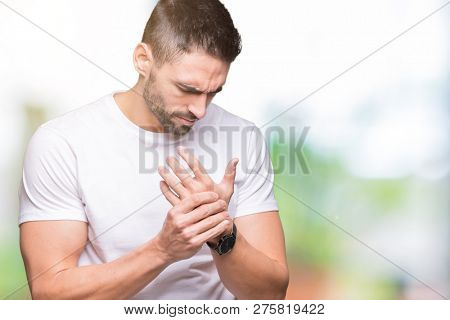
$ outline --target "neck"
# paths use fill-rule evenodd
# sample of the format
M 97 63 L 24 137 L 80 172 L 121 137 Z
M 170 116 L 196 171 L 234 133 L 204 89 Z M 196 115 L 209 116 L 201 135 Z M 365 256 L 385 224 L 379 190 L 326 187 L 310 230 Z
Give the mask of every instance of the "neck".
M 163 128 L 161 124 L 158 120 L 153 114 L 148 107 L 143 97 L 143 84 L 139 81 L 135 86 L 125 92 L 121 92 L 114 94 L 114 98 L 121 110 L 128 119 L 138 126 L 148 131 L 163 133 Z

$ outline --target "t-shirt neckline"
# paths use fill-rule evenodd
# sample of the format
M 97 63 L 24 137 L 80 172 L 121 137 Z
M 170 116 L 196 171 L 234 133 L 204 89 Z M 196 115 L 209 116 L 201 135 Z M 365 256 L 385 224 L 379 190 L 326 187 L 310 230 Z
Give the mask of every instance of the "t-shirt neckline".
M 108 105 L 112 110 L 115 118 L 120 122 L 123 127 L 134 135 L 138 137 L 140 141 L 146 145 L 152 144 L 153 145 L 158 144 L 165 145 L 178 144 L 185 140 L 191 133 L 195 126 L 192 128 L 190 132 L 178 138 L 169 133 L 161 133 L 149 131 L 142 128 L 137 125 L 128 118 L 122 111 L 114 98 L 114 94 L 123 92 L 125 91 L 114 91 L 106 96 L 106 101 Z

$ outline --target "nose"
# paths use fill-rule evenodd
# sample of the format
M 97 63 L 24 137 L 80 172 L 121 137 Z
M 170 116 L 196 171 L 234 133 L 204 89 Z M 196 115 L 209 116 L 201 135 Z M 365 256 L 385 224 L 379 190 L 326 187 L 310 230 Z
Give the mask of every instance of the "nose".
M 201 119 L 205 116 L 206 112 L 206 108 L 208 103 L 208 99 L 207 94 L 199 94 L 194 101 L 190 104 L 188 108 L 191 113 L 195 115 L 197 119 Z

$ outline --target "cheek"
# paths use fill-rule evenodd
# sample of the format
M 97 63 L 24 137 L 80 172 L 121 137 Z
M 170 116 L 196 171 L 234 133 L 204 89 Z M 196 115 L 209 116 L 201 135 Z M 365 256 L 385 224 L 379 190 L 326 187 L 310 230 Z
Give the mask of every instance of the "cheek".
M 170 87 L 166 88 L 162 88 L 161 93 L 164 97 L 164 99 L 170 107 L 171 106 L 174 104 L 177 104 L 182 98 L 182 96 L 180 92 L 175 88 Z
M 186 97 L 174 96 L 167 96 L 165 99 L 165 103 L 166 107 L 172 111 L 186 109 L 186 107 L 188 104 Z
M 175 92 L 171 90 L 164 90 L 164 88 L 160 88 L 162 89 L 157 93 L 162 100 L 166 109 L 168 109 L 168 111 L 174 110 L 179 107 L 177 106 L 183 105 L 183 98 Z
M 187 101 L 186 97 L 182 97 L 174 95 L 169 95 L 164 97 L 164 103 L 166 111 L 166 112 L 171 113 L 177 112 L 180 113 L 185 113 L 187 112 L 189 103 Z

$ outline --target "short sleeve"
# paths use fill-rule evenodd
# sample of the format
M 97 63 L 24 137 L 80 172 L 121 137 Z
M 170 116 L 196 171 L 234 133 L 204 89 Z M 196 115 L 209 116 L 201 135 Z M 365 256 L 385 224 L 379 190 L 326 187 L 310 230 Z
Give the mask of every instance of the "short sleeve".
M 241 169 L 244 175 L 243 181 L 237 185 L 236 205 L 235 216 L 236 217 L 257 213 L 269 211 L 278 211 L 277 203 L 273 191 L 273 184 L 274 178 L 272 165 L 269 152 L 263 136 L 259 128 L 253 126 L 248 134 L 247 145 L 247 154 L 242 155 L 241 164 Z
M 75 220 L 87 222 L 84 206 L 79 194 L 77 179 L 77 174 L 76 157 L 71 147 L 65 138 L 55 129 L 44 126 L 40 126 L 31 138 L 26 151 L 24 161 L 22 178 L 19 189 L 19 200 L 20 204 L 19 215 L 19 224 L 29 221 L 50 220 Z

